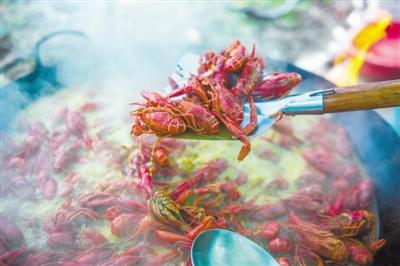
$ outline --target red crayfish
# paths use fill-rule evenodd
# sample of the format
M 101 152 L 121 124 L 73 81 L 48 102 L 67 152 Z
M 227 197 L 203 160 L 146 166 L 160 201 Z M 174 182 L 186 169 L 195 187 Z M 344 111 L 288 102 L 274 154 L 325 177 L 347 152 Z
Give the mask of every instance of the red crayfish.
M 130 114 L 136 117 L 136 121 L 132 128 L 132 134 L 138 136 L 145 133 L 154 134 L 160 137 L 179 134 L 189 130 L 197 134 L 212 135 L 218 133 L 220 122 L 231 132 L 233 136 L 240 140 L 243 144 L 238 156 L 239 161 L 244 159 L 250 151 L 251 145 L 247 136 L 257 127 L 257 114 L 254 99 L 269 99 L 282 97 L 291 91 L 291 89 L 300 83 L 302 77 L 295 73 L 271 73 L 264 77 L 263 72 L 265 64 L 261 56 L 256 56 L 254 45 L 250 54 L 246 56 L 246 49 L 237 39 L 220 53 L 206 52 L 200 61 L 197 75 L 192 74 L 186 86 L 180 87 L 170 77 L 169 82 L 174 89 L 166 98 L 156 93 L 143 92 L 142 95 L 147 102 Z M 246 125 L 242 126 L 244 116 L 243 105 L 246 98 L 250 105 L 250 122 Z M 174 99 L 183 95 L 187 96 L 182 99 Z

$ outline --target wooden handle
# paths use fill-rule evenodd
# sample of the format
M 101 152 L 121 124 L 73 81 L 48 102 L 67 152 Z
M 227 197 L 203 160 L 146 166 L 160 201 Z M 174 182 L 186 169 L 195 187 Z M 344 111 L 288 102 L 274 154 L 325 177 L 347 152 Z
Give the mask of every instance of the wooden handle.
M 400 106 L 400 79 L 396 80 L 369 83 L 339 88 L 334 88 L 332 93 L 324 94 L 324 113 L 330 113 L 352 111 L 399 106 Z

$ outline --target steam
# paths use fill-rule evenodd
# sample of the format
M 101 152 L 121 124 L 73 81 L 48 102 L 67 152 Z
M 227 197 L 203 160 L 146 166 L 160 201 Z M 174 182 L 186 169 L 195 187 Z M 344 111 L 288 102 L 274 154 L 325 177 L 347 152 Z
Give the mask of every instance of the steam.
M 104 87 L 114 91 L 123 85 L 123 90 L 136 95 L 141 88 L 150 88 L 154 89 L 161 88 L 166 82 L 166 78 L 170 73 L 178 60 L 187 50 L 191 50 L 194 45 L 187 45 L 188 34 L 193 34 L 193 25 L 188 18 L 196 15 L 188 13 L 189 10 L 196 14 L 199 10 L 186 8 L 185 4 L 173 6 L 166 4 L 124 3 L 99 3 L 74 3 L 74 12 L 68 14 L 68 20 L 73 23 L 67 26 L 75 30 L 83 31 L 88 37 L 90 43 L 88 49 L 79 55 L 62 62 L 65 70 L 60 74 L 62 79 L 68 82 L 77 77 L 84 77 L 89 73 L 90 80 L 97 80 Z M 59 10 L 64 10 L 65 6 L 56 4 Z
M 139 93 L 142 89 L 153 90 L 160 90 L 165 87 L 168 77 L 181 57 L 188 52 L 200 53 L 206 49 L 218 50 L 235 39 L 240 39 L 247 48 L 256 42 L 258 52 L 275 55 L 269 48 L 276 44 L 254 38 L 255 34 L 249 26 L 243 25 L 239 29 L 231 25 L 237 25 L 241 17 L 224 10 L 228 4 L 222 3 L 170 3 L 133 3 L 126 1 L 93 1 L 89 2 L 75 1 L 34 1 L 30 3 L 20 3 L 21 7 L 46 14 L 45 23 L 36 16 L 27 16 L 25 25 L 34 25 L 37 39 L 51 32 L 68 29 L 83 32 L 88 38 L 79 38 L 67 35 L 50 41 L 44 45 L 41 51 L 44 65 L 57 65 L 57 78 L 65 87 L 72 89 L 95 88 L 101 96 L 101 104 L 112 106 L 114 116 L 125 121 L 126 131 L 130 131 L 129 102 L 141 101 Z M 28 100 L 15 87 L 7 92 L 10 100 L 20 104 L 12 105 L 8 110 L 1 107 L 2 125 L 4 119 L 12 118 Z M 26 43 L 23 35 L 16 47 L 24 55 L 33 48 L 34 43 Z M 2 138 L 1 163 L 11 147 L 3 143 L 6 138 Z M 273 71 L 286 70 L 286 63 L 270 66 L 266 64 Z M 213 5 L 214 9 L 211 15 L 209 5 Z M 3 186 L 3 178 L 7 178 L 2 173 L 1 182 Z M 5 99 L 2 89 L 1 99 Z M 357 127 L 362 133 L 363 127 Z M 31 36 L 28 29 L 26 35 Z M 309 88 L 307 83 L 302 86 Z M 289 33 L 286 38 L 292 38 Z
M 279 45 L 269 40 L 261 39 L 260 28 L 250 24 L 242 23 L 244 18 L 241 14 L 235 12 L 236 5 L 232 3 L 190 3 L 156 2 L 151 3 L 123 1 L 36 1 L 29 3 L 18 3 L 16 7 L 20 13 L 25 14 L 22 25 L 33 25 L 19 31 L 21 32 L 14 48 L 21 54 L 27 54 L 32 51 L 36 41 L 47 34 L 62 30 L 73 30 L 83 32 L 88 38 L 80 38 L 71 35 L 59 36 L 44 43 L 41 52 L 42 60 L 45 65 L 57 65 L 57 79 L 68 88 L 88 82 L 102 92 L 110 104 L 118 102 L 119 106 L 140 100 L 139 92 L 143 89 L 161 91 L 179 59 L 187 52 L 199 53 L 207 49 L 219 50 L 235 39 L 240 39 L 246 47 L 251 47 L 252 43 L 257 43 L 257 51 L 262 54 L 279 55 Z M 272 33 L 282 44 L 281 38 L 291 39 L 290 34 Z M 32 32 L 35 32 L 36 38 L 32 38 Z

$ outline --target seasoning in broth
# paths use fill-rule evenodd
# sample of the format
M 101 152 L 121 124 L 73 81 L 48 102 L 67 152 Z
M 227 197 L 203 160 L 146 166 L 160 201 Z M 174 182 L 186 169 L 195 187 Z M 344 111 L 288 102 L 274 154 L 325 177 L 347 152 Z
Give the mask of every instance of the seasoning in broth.
M 246 56 L 246 49 L 237 39 L 224 50 L 218 54 L 208 50 L 201 59 L 197 75 L 192 74 L 188 81 L 188 85 L 181 87 L 173 80 L 168 78 L 174 90 L 165 97 L 154 92 L 143 92 L 142 96 L 147 100 L 131 113 L 136 119 L 135 123 L 132 128 L 132 134 L 139 136 L 143 134 L 154 134 L 160 137 L 180 134 L 188 130 L 197 134 L 212 135 L 219 133 L 219 125 L 222 124 L 230 131 L 232 135 L 243 143 L 238 156 L 239 161 L 243 160 L 251 150 L 251 145 L 247 135 L 254 131 L 257 125 L 257 113 L 254 99 L 276 99 L 288 94 L 301 80 L 301 76 L 296 73 L 279 73 L 275 72 L 263 77 L 263 71 L 265 64 L 263 58 L 255 55 L 255 46 L 253 46 L 251 53 Z M 243 105 L 246 97 L 250 104 L 250 120 L 246 126 L 240 127 L 244 118 Z M 183 96 L 183 100 L 176 98 Z
M 55 95 L 38 100 L 21 113 L 12 134 L 1 136 L 5 151 L 2 157 L 0 235 L 0 258 L 3 265 L 179 265 L 190 264 L 190 247 L 193 240 L 199 233 L 211 228 L 225 228 L 249 237 L 274 255 L 281 265 L 322 265 L 329 262 L 344 265 L 372 265 L 374 253 L 384 246 L 385 240 L 376 238 L 377 223 L 373 207 L 374 185 L 364 172 L 343 129 L 327 117 L 319 119 L 308 117 L 284 118 L 268 132 L 252 140 L 253 151 L 243 162 L 237 163 L 236 152 L 241 147 L 241 142 L 180 140 L 148 136 L 132 137 L 126 127 L 127 121 L 116 119 L 113 111 L 121 102 L 105 104 L 101 90 L 89 91 L 81 90 L 63 90 Z M 61 103 L 66 105 L 54 110 Z

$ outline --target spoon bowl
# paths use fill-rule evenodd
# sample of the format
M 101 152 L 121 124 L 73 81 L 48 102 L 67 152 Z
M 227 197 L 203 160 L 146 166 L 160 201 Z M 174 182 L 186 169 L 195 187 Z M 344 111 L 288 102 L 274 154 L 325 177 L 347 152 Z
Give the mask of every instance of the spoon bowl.
M 199 57 L 196 55 L 189 53 L 183 56 L 179 61 L 174 71 L 171 75 L 171 78 L 181 87 L 187 85 L 190 75 L 197 72 L 197 69 Z M 232 140 L 236 139 L 224 126 L 220 126 L 218 133 L 211 135 L 204 135 L 187 131 L 183 133 L 172 136 L 173 138 L 190 139 L 213 140 Z M 252 137 L 259 135 L 263 133 L 275 123 L 276 118 L 270 111 L 267 115 L 265 111 L 258 107 L 259 103 L 256 103 L 257 109 L 257 127 L 252 133 L 247 136 Z M 249 103 L 245 102 L 243 111 L 244 113 L 244 118 L 241 124 L 241 128 L 247 125 L 250 119 L 250 108 Z M 162 91 L 166 94 L 170 93 L 174 89 L 169 85 Z M 281 107 L 276 105 L 278 109 L 276 109 L 278 112 Z
M 241 235 L 228 230 L 218 229 L 213 229 L 202 232 L 193 242 L 191 252 L 191 258 L 194 266 L 225 265 L 239 265 L 243 266 L 250 265 L 258 265 L 279 266 L 278 262 L 265 250 L 260 246 L 251 240 Z

